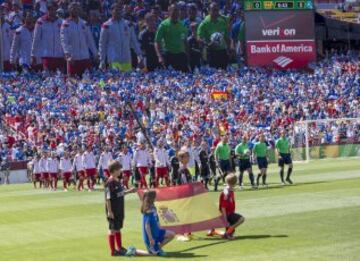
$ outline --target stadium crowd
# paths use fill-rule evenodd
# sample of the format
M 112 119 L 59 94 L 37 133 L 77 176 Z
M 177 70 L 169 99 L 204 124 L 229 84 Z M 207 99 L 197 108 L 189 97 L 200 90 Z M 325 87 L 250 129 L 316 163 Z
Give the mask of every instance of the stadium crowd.
M 332 53 L 325 59 L 313 65 L 313 72 L 274 71 L 270 68 L 265 69 L 227 66 L 242 53 L 243 25 L 238 1 L 220 1 L 216 4 L 207 1 L 179 2 L 175 5 L 170 1 L 120 1 L 114 4 L 108 1 L 90 1 L 78 3 L 40 1 L 35 5 L 4 2 L 2 6 L 3 49 L 10 52 L 4 54 L 4 70 L 18 70 L 3 74 L 0 80 L 0 107 L 4 124 L 13 128 L 1 128 L 1 159 L 6 160 L 23 160 L 47 158 L 67 158 L 71 161 L 66 163 L 66 171 L 82 171 L 84 161 L 75 159 L 88 151 L 91 168 L 103 173 L 107 167 L 102 155 L 107 154 L 107 158 L 119 158 L 123 153 L 131 155 L 128 168 L 139 167 L 134 159 L 136 152 L 147 140 L 147 167 L 155 167 L 156 161 L 152 147 L 162 146 L 164 151 L 160 167 L 177 168 L 176 153 L 184 146 L 190 153 L 189 167 L 195 176 L 201 172 L 200 151 L 206 151 L 207 164 L 217 163 L 210 157 L 223 136 L 227 134 L 232 151 L 246 136 L 251 150 L 261 133 L 273 149 L 282 129 L 291 137 L 294 123 L 301 120 L 336 118 L 355 118 L 360 116 L 359 101 L 360 92 L 359 57 L 357 53 L 341 54 Z M 356 142 L 360 140 L 358 122 L 345 133 Z M 334 123 L 326 128 L 332 134 L 331 141 L 335 141 L 341 127 Z M 46 164 L 46 168 L 60 169 L 61 162 L 57 159 L 59 166 Z M 38 17 L 33 34 L 34 16 Z M 48 169 L 39 172 L 53 173 Z M 83 179 L 86 173 L 80 173 Z M 119 35 L 125 36 L 120 41 Z

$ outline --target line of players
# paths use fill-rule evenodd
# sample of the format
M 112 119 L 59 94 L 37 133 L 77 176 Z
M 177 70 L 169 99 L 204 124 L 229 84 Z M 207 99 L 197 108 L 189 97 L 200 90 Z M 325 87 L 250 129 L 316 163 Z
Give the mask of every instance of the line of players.
M 244 135 L 240 144 L 236 146 L 234 152 L 230 147 L 227 136 L 223 136 L 220 142 L 209 152 L 207 142 L 203 141 L 197 151 L 191 148 L 184 148 L 180 150 L 188 150 L 194 160 L 193 179 L 202 181 L 206 188 L 213 182 L 216 191 L 220 182 L 229 172 L 235 172 L 236 164 L 234 159 L 238 158 L 239 173 L 239 185 L 243 188 L 243 174 L 247 172 L 253 188 L 258 188 L 262 179 L 262 185 L 267 186 L 266 182 L 268 163 L 268 145 L 263 134 L 260 134 L 252 149 L 249 149 L 248 138 Z M 110 175 L 107 164 L 114 159 L 110 146 L 106 146 L 97 161 L 90 145 L 86 150 L 79 148 L 76 154 L 71 157 L 69 152 L 65 152 L 60 160 L 55 152 L 45 152 L 36 155 L 31 164 L 32 168 L 32 177 L 35 188 L 40 187 L 56 190 L 59 178 L 62 178 L 64 192 L 73 183 L 79 192 L 85 189 L 84 184 L 86 180 L 88 191 L 93 191 L 100 172 L 105 181 Z M 180 175 L 181 165 L 176 155 L 169 157 L 169 153 L 165 148 L 164 140 L 159 141 L 151 154 L 144 141 L 139 143 L 134 153 L 131 153 L 128 147 L 124 145 L 117 159 L 122 165 L 122 180 L 125 188 L 129 188 L 129 181 L 139 188 L 157 187 L 162 184 L 168 186 L 182 184 Z M 291 176 L 293 167 L 290 150 L 290 144 L 283 131 L 275 146 L 279 160 L 281 184 L 292 184 Z M 256 159 L 259 168 L 259 172 L 255 179 L 252 168 L 252 159 Z M 284 179 L 284 165 L 288 165 L 287 175 Z

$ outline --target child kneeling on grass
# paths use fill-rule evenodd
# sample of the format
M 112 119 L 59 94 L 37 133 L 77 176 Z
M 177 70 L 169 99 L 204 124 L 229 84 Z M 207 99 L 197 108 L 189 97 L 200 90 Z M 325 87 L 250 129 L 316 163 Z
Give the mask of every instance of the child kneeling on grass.
M 229 239 L 234 239 L 233 234 L 234 236 L 235 228 L 242 224 L 246 220 L 243 216 L 235 212 L 235 201 L 234 188 L 237 183 L 237 178 L 235 174 L 231 174 L 226 176 L 226 183 L 227 185 L 221 193 L 219 201 L 219 208 L 226 222 L 226 230 L 222 237 Z M 213 228 L 208 234 L 208 236 L 213 236 L 219 234 Z
M 159 220 L 156 208 L 154 204 L 156 197 L 156 192 L 153 190 L 148 190 L 144 193 L 143 197 L 141 209 L 141 213 L 143 214 L 143 236 L 144 242 L 147 248 L 147 251 L 137 250 L 133 247 L 128 249 L 127 256 L 165 256 L 165 253 L 163 252 L 162 247 L 171 241 L 175 237 L 175 233 L 171 231 L 165 230 L 160 228 Z

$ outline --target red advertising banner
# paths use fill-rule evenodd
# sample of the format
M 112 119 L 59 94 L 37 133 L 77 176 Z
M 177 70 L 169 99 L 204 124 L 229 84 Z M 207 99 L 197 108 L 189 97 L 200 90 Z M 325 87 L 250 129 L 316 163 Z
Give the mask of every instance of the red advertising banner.
M 245 12 L 246 40 L 246 53 L 248 66 L 270 66 L 279 69 L 290 69 L 307 67 L 312 62 L 316 61 L 316 51 L 314 31 L 314 16 L 313 11 L 260 11 L 256 12 Z
M 310 62 L 315 61 L 316 57 L 315 42 L 314 40 L 292 40 L 282 41 L 271 40 L 267 41 L 247 41 L 247 59 L 248 65 L 253 66 L 271 66 L 278 69 L 285 69 L 302 68 L 307 67 Z

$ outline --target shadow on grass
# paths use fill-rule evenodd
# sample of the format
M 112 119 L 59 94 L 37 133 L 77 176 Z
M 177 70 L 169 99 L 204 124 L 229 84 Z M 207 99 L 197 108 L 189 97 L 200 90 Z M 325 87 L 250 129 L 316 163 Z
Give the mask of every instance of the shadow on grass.
M 236 240 L 255 240 L 271 238 L 286 238 L 289 236 L 287 235 L 247 235 L 243 236 L 236 236 L 235 235 L 234 240 L 229 241 L 225 240 L 225 242 L 230 242 Z M 206 241 L 217 240 L 221 240 L 221 237 L 205 237 L 199 239 Z
M 184 253 L 181 251 L 179 252 L 166 252 L 166 257 L 175 258 L 185 259 L 188 258 L 205 258 L 208 256 L 206 255 L 199 255 L 192 253 Z
M 216 240 L 218 242 L 215 242 L 198 246 L 191 247 L 187 249 L 182 250 L 176 253 L 180 253 L 192 251 L 204 248 L 207 248 L 216 245 L 228 243 L 239 240 L 256 240 L 272 238 L 286 238 L 289 236 L 287 235 L 248 235 L 246 236 L 238 236 L 234 238 L 235 239 L 229 241 L 229 240 L 222 239 L 221 237 L 210 237 L 198 238 L 199 240 L 210 241 L 214 241 Z
M 216 245 L 227 243 L 230 241 L 227 240 L 221 240 L 223 241 L 213 242 L 215 243 L 210 243 L 198 246 L 191 247 L 183 250 L 179 251 L 179 253 L 187 252 L 199 249 L 210 247 Z M 205 238 L 201 238 L 202 241 Z M 218 240 L 222 238 L 217 238 Z
M 236 192 L 255 192 L 261 190 L 267 190 L 282 189 L 288 187 L 294 187 L 310 185 L 322 184 L 332 182 L 330 181 L 317 181 L 315 182 L 308 182 L 296 183 L 292 185 L 282 185 L 278 183 L 271 183 L 267 184 L 270 186 L 266 187 L 262 187 L 261 184 L 258 189 L 253 189 L 249 186 L 246 186 L 244 189 L 240 190 L 239 187 L 236 187 Z M 218 191 L 211 190 L 208 192 L 213 193 L 219 193 L 222 191 L 222 187 L 220 187 Z

